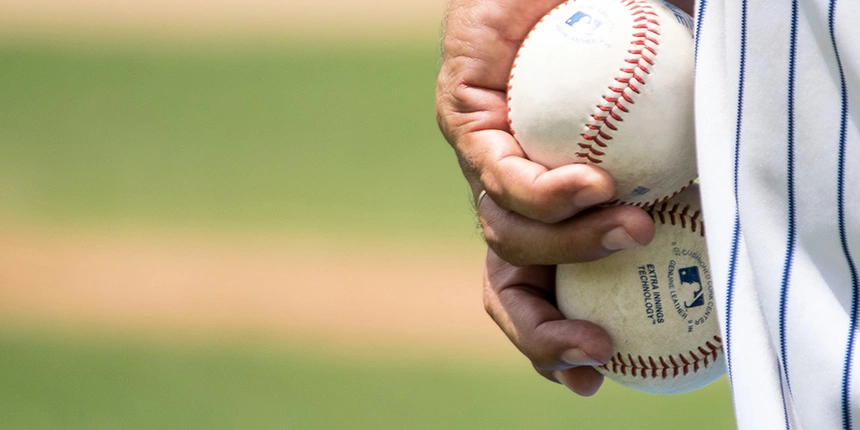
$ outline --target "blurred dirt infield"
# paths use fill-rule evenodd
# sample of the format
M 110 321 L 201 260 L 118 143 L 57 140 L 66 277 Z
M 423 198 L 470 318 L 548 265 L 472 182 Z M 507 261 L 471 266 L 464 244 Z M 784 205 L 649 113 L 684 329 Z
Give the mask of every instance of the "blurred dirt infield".
M 451 249 L 425 247 L 421 243 L 364 245 L 358 241 L 329 242 L 306 239 L 263 239 L 172 235 L 154 232 L 143 233 L 69 232 L 4 228 L 0 235 L 0 312 L 6 320 L 35 324 L 40 327 L 66 327 L 199 335 L 252 333 L 336 344 L 353 351 L 387 345 L 416 350 L 483 352 L 511 348 L 483 310 L 481 299 L 481 244 L 464 242 Z
M 68 33 L 123 35 L 135 34 L 151 37 L 168 36 L 241 37 L 336 38 L 346 37 L 348 41 L 356 38 L 395 39 L 403 37 L 437 37 L 441 20 L 447 0 L 230 0 L 21 0 L 5 0 L 0 3 L 0 34 L 7 33 L 45 34 Z

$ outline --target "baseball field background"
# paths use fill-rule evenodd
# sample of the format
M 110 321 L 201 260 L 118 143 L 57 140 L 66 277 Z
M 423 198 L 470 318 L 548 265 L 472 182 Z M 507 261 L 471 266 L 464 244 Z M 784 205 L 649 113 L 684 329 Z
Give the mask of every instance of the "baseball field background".
M 734 428 L 727 381 L 681 396 L 644 395 L 607 382 L 597 396 L 583 399 L 539 377 L 484 313 L 481 301 L 482 245 L 455 156 L 436 128 L 433 102 L 444 1 L 240 0 L 5 0 L 0 7 L 0 429 L 615 429 Z

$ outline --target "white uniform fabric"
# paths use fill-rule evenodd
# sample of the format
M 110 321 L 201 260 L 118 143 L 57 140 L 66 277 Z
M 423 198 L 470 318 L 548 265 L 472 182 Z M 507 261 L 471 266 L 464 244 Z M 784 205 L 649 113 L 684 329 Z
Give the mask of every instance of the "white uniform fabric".
M 696 12 L 696 118 L 699 172 L 711 265 L 738 425 L 742 429 L 860 429 L 860 340 L 858 334 L 858 270 L 860 262 L 860 32 L 860 2 L 855 0 L 733 1 L 699 0 Z

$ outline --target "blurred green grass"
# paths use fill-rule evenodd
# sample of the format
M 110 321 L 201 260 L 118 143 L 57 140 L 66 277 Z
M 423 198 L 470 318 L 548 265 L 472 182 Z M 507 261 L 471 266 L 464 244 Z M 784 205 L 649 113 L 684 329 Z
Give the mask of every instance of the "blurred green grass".
M 408 46 L 262 46 L 254 48 L 164 49 L 142 46 L 126 48 L 42 43 L 0 43 L 0 199 L 0 218 L 69 224 L 187 225 L 262 231 L 282 230 L 355 235 L 412 235 L 462 237 L 474 231 L 468 191 L 451 150 L 438 131 L 433 110 L 438 47 L 433 42 Z
M 27 336 L 0 334 L 0 424 L 3 428 L 34 429 L 458 429 L 665 429 L 670 428 L 727 429 L 734 427 L 724 379 L 704 389 L 682 396 L 643 395 L 607 382 L 593 398 L 577 398 L 562 387 L 508 365 L 483 365 L 460 359 L 419 358 L 399 353 L 358 358 L 307 347 L 295 348 L 226 343 L 174 342 L 143 338 L 132 341 L 95 337 L 71 339 L 32 333 Z

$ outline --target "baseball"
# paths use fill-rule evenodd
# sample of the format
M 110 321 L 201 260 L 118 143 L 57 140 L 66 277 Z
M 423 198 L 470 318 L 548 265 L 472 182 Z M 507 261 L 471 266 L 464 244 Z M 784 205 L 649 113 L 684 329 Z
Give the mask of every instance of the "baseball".
M 698 389 L 716 380 L 726 372 L 704 235 L 704 224 L 699 203 L 698 184 L 693 184 L 674 198 L 646 209 L 655 221 L 656 229 L 654 240 L 646 247 L 624 250 L 593 262 L 558 266 L 556 281 L 558 307 L 567 318 L 588 320 L 604 328 L 610 335 L 615 350 L 612 361 L 596 369 L 619 384 L 648 393 L 676 394 Z
M 690 184 L 697 176 L 694 144 L 693 93 L 693 21 L 686 13 L 659 0 L 569 0 L 548 13 L 531 31 L 523 43 L 513 64 L 508 87 L 508 104 L 510 129 L 529 159 L 550 168 L 573 163 L 589 163 L 607 170 L 616 180 L 616 201 L 641 206 L 663 202 Z

